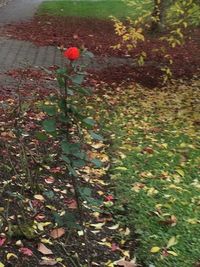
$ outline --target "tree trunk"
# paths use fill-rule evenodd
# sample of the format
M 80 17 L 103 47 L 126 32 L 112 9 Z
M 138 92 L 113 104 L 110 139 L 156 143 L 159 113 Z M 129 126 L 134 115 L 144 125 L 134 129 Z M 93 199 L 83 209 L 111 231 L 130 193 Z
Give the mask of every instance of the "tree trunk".
M 165 0 L 154 0 L 154 9 L 152 13 L 152 21 L 153 19 L 151 26 L 151 32 L 154 33 L 159 32 L 163 29 L 164 25 L 163 20 L 164 16 L 164 12 L 165 8 L 164 1 L 167 1 Z

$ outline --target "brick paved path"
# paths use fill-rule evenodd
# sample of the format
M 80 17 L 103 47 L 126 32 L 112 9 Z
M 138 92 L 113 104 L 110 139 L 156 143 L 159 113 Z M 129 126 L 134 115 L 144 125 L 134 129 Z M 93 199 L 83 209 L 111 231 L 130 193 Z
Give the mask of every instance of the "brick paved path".
M 51 46 L 46 46 L 40 47 L 36 46 L 30 42 L 16 40 L 14 39 L 7 39 L 3 37 L 0 37 L 0 72 L 5 71 L 12 68 L 24 67 L 33 66 L 42 66 L 47 67 L 53 65 L 61 65 L 61 58 L 59 50 L 55 47 Z
M 37 9 L 38 5 L 44 0 L 0 0 L 0 23 L 1 25 L 6 23 L 17 22 L 21 21 L 22 20 L 26 20 L 32 18 Z M 3 4 L 7 3 L 6 4 L 6 5 Z M 2 8 L 1 6 L 2 3 Z
M 47 46 L 39 47 L 27 41 L 21 41 L 13 39 L 9 39 L 6 37 L 0 37 L 0 86 L 2 86 L 11 79 L 6 79 L 6 77 L 3 73 L 6 71 L 16 68 L 39 67 L 48 67 L 54 65 L 62 65 L 63 58 L 57 48 L 53 46 Z M 4 24 L 15 22 L 19 22 L 21 20 L 31 19 L 35 12 L 36 8 L 43 0 L 9 0 L 8 4 L 0 8 L 0 25 L 2 28 Z M 125 64 L 131 64 L 133 60 L 125 58 L 117 58 L 113 57 L 109 58 L 103 58 L 95 57 L 90 63 L 90 68 L 101 69 L 111 65 L 119 66 Z M 1 1 L 8 1 L 6 0 L 0 0 Z

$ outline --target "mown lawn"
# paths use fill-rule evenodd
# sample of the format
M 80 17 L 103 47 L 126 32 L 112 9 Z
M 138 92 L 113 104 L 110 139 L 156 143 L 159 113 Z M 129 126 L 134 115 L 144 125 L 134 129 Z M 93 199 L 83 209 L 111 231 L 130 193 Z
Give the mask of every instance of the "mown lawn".
M 200 245 L 199 241 L 200 233 L 200 174 L 199 170 L 200 160 L 200 133 L 199 128 L 200 112 L 198 85 L 196 81 L 192 86 L 180 85 L 172 86 L 165 90 L 151 91 L 137 86 L 122 90 L 118 95 L 105 92 L 103 104 L 99 99 L 99 106 L 101 110 L 101 116 L 106 135 L 113 140 L 110 149 L 110 153 L 112 161 L 111 177 L 117 201 L 114 211 L 118 221 L 129 227 L 136 233 L 137 245 L 136 249 L 133 248 L 133 256 L 136 256 L 138 263 L 144 264 L 149 267 L 193 267 L 200 259 Z
M 89 0 L 83 1 L 75 1 L 72 0 L 68 1 L 44 1 L 41 5 L 38 12 L 39 15 L 47 14 L 51 15 L 60 16 L 82 17 L 86 17 L 102 19 L 108 19 L 110 15 L 117 16 L 115 17 L 122 18 L 127 16 L 134 17 L 138 16 L 138 11 L 135 9 L 128 6 L 121 0 L 107 0 L 93 1 Z M 151 5 L 149 4 L 142 8 L 146 8 L 149 9 Z

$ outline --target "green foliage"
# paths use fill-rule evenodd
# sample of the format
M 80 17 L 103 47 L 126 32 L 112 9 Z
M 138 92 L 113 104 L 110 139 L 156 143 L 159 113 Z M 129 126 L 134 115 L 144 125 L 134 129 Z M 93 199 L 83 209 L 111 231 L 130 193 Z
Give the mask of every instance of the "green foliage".
M 151 1 L 147 0 L 143 2 L 139 1 L 134 1 L 124 0 L 124 2 L 134 10 L 139 10 L 144 12 L 138 12 L 138 17 L 133 19 L 127 16 L 126 23 L 116 17 L 112 16 L 110 17 L 114 23 L 115 33 L 121 37 L 121 41 L 112 48 L 119 49 L 126 47 L 127 52 L 133 51 L 135 49 L 143 42 L 147 40 L 148 36 L 146 35 L 147 31 L 151 34 L 157 34 L 161 42 L 160 49 L 156 51 L 159 52 L 161 57 L 166 58 L 166 64 L 160 67 L 160 68 L 163 73 L 163 83 L 166 83 L 173 75 L 171 66 L 173 65 L 173 59 L 167 52 L 163 45 L 166 44 L 173 49 L 177 46 L 183 45 L 185 37 L 185 32 L 188 27 L 194 27 L 200 25 L 200 5 L 195 2 L 195 0 L 186 1 L 182 0 L 172 1 L 165 1 L 161 0 L 155 1 Z M 139 66 L 144 65 L 147 58 L 145 51 L 143 51 L 140 55 L 136 54 Z M 149 9 L 145 9 L 143 5 L 148 6 L 149 4 Z

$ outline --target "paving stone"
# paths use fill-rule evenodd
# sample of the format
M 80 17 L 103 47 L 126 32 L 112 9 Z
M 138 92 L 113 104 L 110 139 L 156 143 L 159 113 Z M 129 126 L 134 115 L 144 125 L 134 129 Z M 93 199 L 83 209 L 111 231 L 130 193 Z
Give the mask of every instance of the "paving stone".
M 0 1 L 0 24 L 3 24 L 15 22 L 19 22 L 19 21 L 31 19 L 35 13 L 40 3 L 44 1 L 43 0 L 0 0 L 1 1 L 2 1 L 2 6 Z
M 12 69 L 16 68 L 39 67 L 49 67 L 53 65 L 63 66 L 64 62 L 64 59 L 57 47 L 51 46 L 47 46 L 39 47 L 28 41 L 23 41 L 12 39 L 5 37 L 0 37 L 0 86 L 11 82 L 11 79 L 5 76 L 5 72 Z M 0 26 L 4 27 L 3 26 L 7 23 L 18 22 L 32 18 L 38 6 L 43 0 L 0 0 L 0 6 L 7 3 L 8 4 L 0 8 Z M 131 64 L 133 63 L 131 59 L 110 57 L 109 59 L 96 57 L 90 62 L 89 67 L 94 69 L 99 70 L 111 65 L 119 66 L 125 64 Z

